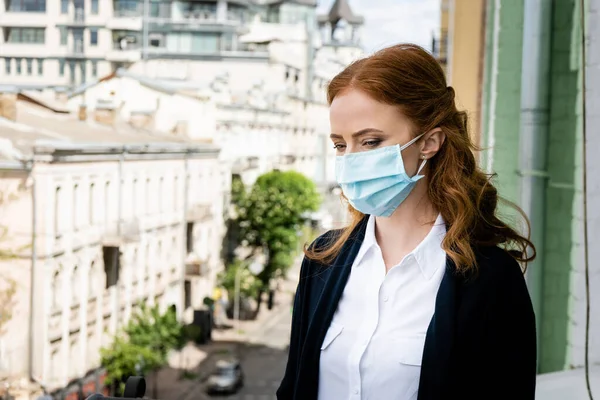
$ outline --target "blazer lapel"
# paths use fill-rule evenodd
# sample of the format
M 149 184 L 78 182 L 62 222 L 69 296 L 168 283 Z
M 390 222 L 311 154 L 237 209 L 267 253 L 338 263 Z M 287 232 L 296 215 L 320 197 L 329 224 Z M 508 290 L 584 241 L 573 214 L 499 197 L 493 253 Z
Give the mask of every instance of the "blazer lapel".
M 456 299 L 458 278 L 455 273 L 456 269 L 452 260 L 448 256 L 446 264 L 446 270 L 436 297 L 435 311 L 427 332 L 423 357 L 419 393 L 419 399 L 431 399 L 444 398 L 445 389 L 448 385 L 447 379 L 451 366 L 451 360 L 454 343 L 456 308 L 458 304 Z
M 317 397 L 320 356 L 320 348 L 338 305 L 351 271 L 352 266 L 364 239 L 368 216 L 365 216 L 362 221 L 358 224 L 342 248 L 340 253 L 331 266 L 327 267 L 328 274 L 317 304 L 314 316 L 309 324 L 306 335 L 300 363 L 300 371 L 298 381 L 305 383 L 299 390 L 311 392 L 297 398 L 306 399 L 312 399 Z

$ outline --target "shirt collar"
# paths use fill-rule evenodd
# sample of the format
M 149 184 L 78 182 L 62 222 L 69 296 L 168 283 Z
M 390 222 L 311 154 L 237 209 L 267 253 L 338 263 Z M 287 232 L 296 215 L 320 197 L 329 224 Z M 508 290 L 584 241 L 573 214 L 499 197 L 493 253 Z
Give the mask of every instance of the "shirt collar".
M 430 231 L 418 246 L 405 257 L 414 257 L 423 275 L 427 280 L 431 279 L 437 270 L 446 263 L 446 254 L 441 245 L 443 239 L 446 233 L 446 229 L 445 222 L 440 214 L 439 214 Z M 358 265 L 369 250 L 378 246 L 375 235 L 375 217 L 370 215 L 366 227 L 364 240 L 358 253 L 355 260 L 354 265 Z

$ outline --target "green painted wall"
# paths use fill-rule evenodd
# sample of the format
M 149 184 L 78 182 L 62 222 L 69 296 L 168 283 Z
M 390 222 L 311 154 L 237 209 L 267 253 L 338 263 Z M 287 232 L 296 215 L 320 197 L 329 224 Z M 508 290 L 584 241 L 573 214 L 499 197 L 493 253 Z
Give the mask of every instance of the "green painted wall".
M 545 195 L 546 211 L 542 264 L 534 266 L 542 269 L 543 281 L 541 289 L 543 302 L 538 316 L 539 342 L 539 372 L 557 371 L 570 367 L 572 362 L 571 349 L 575 348 L 580 329 L 575 321 L 573 310 L 578 309 L 578 296 L 573 288 L 581 255 L 582 166 L 581 161 L 582 136 L 581 95 L 580 79 L 581 61 L 578 38 L 578 11 L 575 7 L 575 0 L 554 0 L 552 12 L 552 33 L 550 79 L 550 113 L 547 149 L 536 149 L 547 152 L 549 179 Z M 483 128 L 482 147 L 489 148 L 482 157 L 483 167 L 499 174 L 496 183 L 502 197 L 518 203 L 520 194 L 519 154 L 521 77 L 524 4 L 522 0 L 489 0 L 488 7 L 483 105 Z M 514 221 L 515 214 L 504 207 L 500 212 L 508 222 Z
M 561 0 L 553 2 L 551 79 L 550 106 L 550 123 L 548 147 L 548 168 L 549 178 L 546 196 L 546 219 L 543 292 L 544 301 L 541 322 L 540 372 L 552 372 L 570 367 L 570 318 L 572 310 L 572 302 L 571 277 L 576 263 L 581 241 L 578 221 L 573 217 L 580 212 L 582 181 L 576 177 L 582 177 L 581 156 L 581 144 L 580 79 L 579 74 L 580 62 L 577 37 L 574 33 L 578 27 L 574 0 Z
M 493 53 L 488 55 L 486 75 L 489 80 L 486 86 L 488 92 L 485 96 L 486 101 L 485 114 L 487 118 L 484 146 L 487 150 L 485 167 L 489 170 L 498 174 L 496 184 L 502 197 L 515 203 L 519 198 L 519 177 L 517 173 L 519 166 L 519 154 L 520 108 L 521 87 L 520 83 L 522 56 L 524 4 L 522 0 L 502 0 L 499 8 L 496 1 L 490 1 L 492 25 L 488 25 L 488 37 L 493 43 L 487 49 Z M 505 221 L 513 223 L 516 219 L 514 211 L 507 207 L 501 207 L 500 212 Z

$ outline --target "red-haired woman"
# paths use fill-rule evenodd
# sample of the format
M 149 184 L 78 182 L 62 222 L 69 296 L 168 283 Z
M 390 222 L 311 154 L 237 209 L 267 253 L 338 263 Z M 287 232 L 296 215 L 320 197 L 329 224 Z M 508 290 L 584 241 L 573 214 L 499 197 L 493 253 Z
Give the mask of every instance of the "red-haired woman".
M 307 249 L 296 296 L 287 369 L 276 397 L 281 400 L 341 400 L 352 399 L 401 400 L 534 399 L 536 372 L 536 343 L 535 318 L 520 264 L 532 260 L 536 252 L 531 242 L 497 217 L 498 194 L 490 180 L 476 165 L 465 112 L 456 110 L 454 89 L 446 86 L 445 76 L 437 61 L 420 46 L 397 44 L 351 64 L 331 81 L 328 88 L 332 143 L 337 151 L 336 175 L 353 218 L 349 227 L 322 235 Z

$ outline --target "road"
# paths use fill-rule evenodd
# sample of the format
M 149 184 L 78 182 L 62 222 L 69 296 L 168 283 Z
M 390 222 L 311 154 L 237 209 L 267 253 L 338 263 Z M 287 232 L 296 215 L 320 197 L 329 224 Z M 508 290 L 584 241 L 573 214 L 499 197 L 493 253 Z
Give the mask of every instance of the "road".
M 203 400 L 214 399 L 237 400 L 269 400 L 276 399 L 275 392 L 282 378 L 287 358 L 287 346 L 289 342 L 289 336 L 291 320 L 290 307 L 284 307 L 281 312 L 265 323 L 264 327 L 250 338 L 249 342 L 232 345 L 232 352 L 240 358 L 245 376 L 245 385 L 236 395 L 210 397 L 205 394 L 205 385 L 201 383 L 185 396 L 182 400 Z M 218 357 L 207 363 L 208 370 Z

